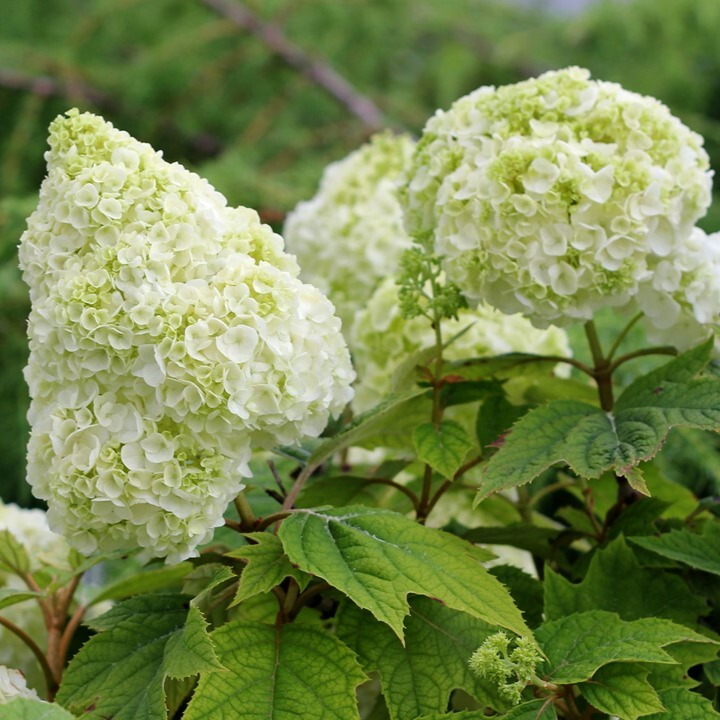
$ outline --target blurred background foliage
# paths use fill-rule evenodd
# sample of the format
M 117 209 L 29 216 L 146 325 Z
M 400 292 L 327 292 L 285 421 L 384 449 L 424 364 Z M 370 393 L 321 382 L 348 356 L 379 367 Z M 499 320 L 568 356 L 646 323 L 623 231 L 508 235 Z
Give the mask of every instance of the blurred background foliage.
M 16 246 L 43 177 L 46 128 L 54 116 L 73 106 L 103 114 L 117 125 L 209 178 L 233 203 L 256 207 L 267 221 L 280 228 L 284 214 L 300 200 L 311 196 L 324 166 L 353 150 L 381 125 L 419 132 L 430 114 L 480 85 L 511 83 L 552 68 L 576 65 L 588 66 L 594 76 L 661 99 L 690 126 L 704 135 L 716 169 L 720 168 L 720 2 L 716 0 L 599 0 L 571 17 L 497 0 L 250 0 L 13 0 L 4 4 L 0 29 L 0 414 L 0 498 L 31 504 L 24 478 L 27 393 L 21 374 L 26 359 L 25 320 L 29 300 L 16 268 Z M 709 493 L 720 493 L 720 463 L 716 459 L 708 468 L 679 473 L 688 484 Z M 334 71 L 354 88 L 349 96 L 366 110 L 360 113 L 337 99 L 317 80 Z M 678 458 L 716 455 L 712 439 L 675 437 Z M 702 223 L 708 231 L 720 230 L 720 202 Z M 233 12 L 239 10 L 242 22 L 233 21 Z

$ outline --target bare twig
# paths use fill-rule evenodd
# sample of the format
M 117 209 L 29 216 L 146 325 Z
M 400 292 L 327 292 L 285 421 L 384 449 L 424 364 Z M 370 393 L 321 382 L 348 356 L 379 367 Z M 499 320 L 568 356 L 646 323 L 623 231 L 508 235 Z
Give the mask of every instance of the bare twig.
M 42 97 L 57 96 L 81 98 L 94 104 L 107 106 L 111 104 L 109 97 L 96 88 L 79 81 L 65 82 L 43 75 L 31 75 L 8 68 L 0 68 L 0 86 L 12 89 L 23 90 Z
M 280 27 L 273 23 L 264 21 L 258 17 L 244 5 L 236 0 L 200 0 L 208 7 L 237 26 L 251 33 L 259 39 L 274 53 L 288 64 L 301 72 L 306 78 L 326 91 L 362 122 L 372 132 L 385 126 L 382 113 L 372 101 L 357 90 L 344 78 L 325 62 L 311 57 L 303 50 L 288 40 Z

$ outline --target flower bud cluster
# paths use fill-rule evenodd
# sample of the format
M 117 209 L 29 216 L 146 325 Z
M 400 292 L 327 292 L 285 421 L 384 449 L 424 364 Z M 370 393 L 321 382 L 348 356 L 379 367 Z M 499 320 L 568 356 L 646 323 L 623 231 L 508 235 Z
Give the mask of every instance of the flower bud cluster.
M 435 344 L 435 334 L 430 322 L 423 315 L 407 319 L 402 316 L 398 295 L 399 289 L 392 276 L 384 280 L 358 315 L 352 329 L 350 344 L 358 377 L 355 396 L 352 405 L 357 412 L 362 412 L 374 406 L 390 392 L 394 372 L 403 359 Z M 533 327 L 529 321 L 520 315 L 506 315 L 482 303 L 475 309 L 459 309 L 456 319 L 446 318 L 440 323 L 444 342 L 452 341 L 443 353 L 444 359 L 453 360 L 496 355 L 512 352 L 525 352 L 537 354 L 571 356 L 566 332 L 556 327 L 541 330 Z
M 221 523 L 226 505 L 244 485 L 251 448 L 294 442 L 305 436 L 317 436 L 350 399 L 353 372 L 332 304 L 315 288 L 299 281 L 296 260 L 284 252 L 282 238 L 262 223 L 252 209 L 227 207 L 225 198 L 202 179 L 94 115 L 71 112 L 51 124 L 47 176 L 41 188 L 40 202 L 20 243 L 21 266 L 32 298 L 29 332 L 31 353 L 26 375 L 33 401 L 30 412 L 29 480 L 36 495 L 48 501 L 50 524 L 82 552 L 141 546 L 145 553 L 177 561 L 193 554 Z
M 343 159 L 328 166 L 324 172 L 318 192 L 313 199 L 301 203 L 288 215 L 283 231 L 290 252 L 296 253 L 301 269 L 302 278 L 323 290 L 335 305 L 347 335 L 356 311 L 363 307 L 379 280 L 396 270 L 402 252 L 413 244 L 403 228 L 402 212 L 397 199 L 403 172 L 409 164 L 414 147 L 412 140 L 406 136 L 383 133 L 374 136 L 369 142 Z
M 601 306 L 638 306 L 647 310 L 661 293 L 679 322 L 702 323 L 720 311 L 720 267 L 714 242 L 692 234 L 695 222 L 705 213 L 711 198 L 711 173 L 701 137 L 688 129 L 658 101 L 626 91 L 616 84 L 591 80 L 586 70 L 570 68 L 503 88 L 483 87 L 456 102 L 448 112 L 438 111 L 427 124 L 408 173 L 409 182 L 402 194 L 408 231 L 421 243 L 431 243 L 443 260 L 448 279 L 458 285 L 471 302 L 485 301 L 507 313 L 522 312 L 539 327 L 589 319 Z M 669 321 L 658 309 L 649 316 L 650 324 L 662 331 Z

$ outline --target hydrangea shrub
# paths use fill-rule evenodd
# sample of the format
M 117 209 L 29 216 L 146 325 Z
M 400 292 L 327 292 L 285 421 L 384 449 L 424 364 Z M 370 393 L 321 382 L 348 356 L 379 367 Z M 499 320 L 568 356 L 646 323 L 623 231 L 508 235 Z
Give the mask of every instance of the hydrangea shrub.
M 694 226 L 709 203 L 711 175 L 701 140 L 659 103 L 570 68 L 502 88 L 481 88 L 430 119 L 419 142 L 384 134 L 328 170 L 315 199 L 298 207 L 285 225 L 296 260 L 253 210 L 232 207 L 202 179 L 93 115 L 72 111 L 51 126 L 48 174 L 21 245 L 21 263 L 31 294 L 29 384 L 32 397 L 29 480 L 35 494 L 49 503 L 48 524 L 88 559 L 43 529 L 42 513 L 0 508 L 0 626 L 26 647 L 44 680 L 33 684 L 52 704 L 29 694 L 19 673 L 0 666 L 0 716 L 9 718 L 148 720 L 316 720 L 711 720 L 718 717 L 720 629 L 717 620 L 720 526 L 714 479 L 720 427 L 720 388 L 714 337 L 720 312 L 717 237 Z M 77 594 L 82 577 L 98 562 L 110 574 L 129 563 L 120 576 Z M 29 604 L 39 611 L 35 627 L 18 611 Z M 582 324 L 581 335 L 564 332 L 573 322 Z M 21 656 L 0 657 L 14 669 Z

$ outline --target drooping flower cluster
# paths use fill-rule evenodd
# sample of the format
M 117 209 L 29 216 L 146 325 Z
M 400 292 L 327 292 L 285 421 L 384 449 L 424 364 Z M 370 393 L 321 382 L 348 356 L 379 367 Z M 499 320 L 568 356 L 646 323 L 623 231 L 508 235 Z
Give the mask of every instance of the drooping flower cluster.
M 402 213 L 397 197 L 402 174 L 409 164 L 414 145 L 410 137 L 383 133 L 374 136 L 371 141 L 342 160 L 329 165 L 324 172 L 318 193 L 312 200 L 300 203 L 288 216 L 283 231 L 289 250 L 297 256 L 302 278 L 323 290 L 335 305 L 347 334 L 354 318 L 354 313 L 364 305 L 380 279 L 395 271 L 402 251 L 412 245 L 403 225 Z
M 321 433 L 331 413 L 337 414 L 350 399 L 353 374 L 333 306 L 316 288 L 300 282 L 294 258 L 284 253 L 282 238 L 261 223 L 254 210 L 227 207 L 225 198 L 202 179 L 94 115 L 71 112 L 51 124 L 47 177 L 20 247 L 21 266 L 33 300 L 29 328 L 31 354 L 26 374 L 33 400 L 30 413 L 29 480 L 36 495 L 49 501 L 51 526 L 83 552 L 142 546 L 146 555 L 167 556 L 171 562 L 189 556 L 222 523 L 222 511 L 242 487 L 251 447 L 291 442 Z
M 408 229 L 420 242 L 430 242 L 441 256 L 449 279 L 459 285 L 470 301 L 484 300 L 507 313 L 522 312 L 538 326 L 588 319 L 602 305 L 623 306 L 653 289 L 676 294 L 682 287 L 682 303 L 693 305 L 696 319 L 718 313 L 718 281 L 701 280 L 697 272 L 680 268 L 687 249 L 692 228 L 709 206 L 711 185 L 708 159 L 699 136 L 688 129 L 658 101 L 626 91 L 616 84 L 590 80 L 588 71 L 572 68 L 501 88 L 484 87 L 457 101 L 448 112 L 439 111 L 427 124 L 409 172 L 410 180 L 402 195 Z M 694 306 L 696 290 L 704 281 L 711 286 L 712 299 L 699 310 Z M 706 261 L 712 257 L 717 278 L 716 250 L 700 250 Z M 683 278 L 669 277 L 673 266 Z
M 42 510 L 21 508 L 14 504 L 5 504 L 0 501 L 0 531 L 8 531 L 25 550 L 29 560 L 31 573 L 44 568 L 68 570 L 71 548 L 64 539 L 50 530 L 46 515 Z M 2 665 L 19 669 L 25 677 L 20 676 L 24 687 L 26 677 L 31 687 L 43 688 L 44 681 L 35 657 L 26 644 L 10 631 L 0 626 L 0 686 L 2 685 Z M 0 613 L 8 620 L 21 628 L 42 646 L 42 640 L 47 634 L 41 609 L 33 598 L 25 601 L 2 609 Z M 0 572 L 0 589 L 27 590 L 24 580 L 9 572 Z M 0 688 L 0 702 L 2 702 L 2 689 Z M 18 671 L 10 670 L 11 674 Z
M 402 361 L 423 348 L 433 347 L 435 343 L 434 331 L 427 318 L 420 316 L 410 319 L 403 318 L 399 308 L 398 287 L 390 276 L 381 283 L 355 321 L 350 342 L 358 378 L 352 406 L 359 413 L 374 406 L 390 392 L 394 372 Z M 442 354 L 448 360 L 466 359 L 515 352 L 567 356 L 571 355 L 567 334 L 555 326 L 544 330 L 533 327 L 529 321 L 520 315 L 508 316 L 486 305 L 480 305 L 475 310 L 465 309 L 459 311 L 457 319 L 446 319 L 441 322 L 443 339 L 446 343 L 456 336 Z

